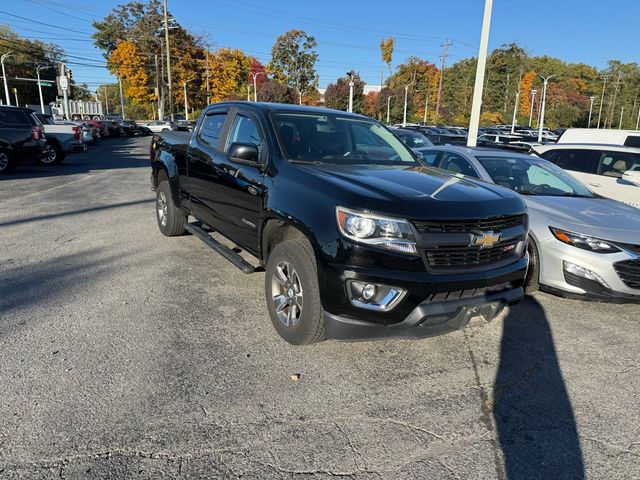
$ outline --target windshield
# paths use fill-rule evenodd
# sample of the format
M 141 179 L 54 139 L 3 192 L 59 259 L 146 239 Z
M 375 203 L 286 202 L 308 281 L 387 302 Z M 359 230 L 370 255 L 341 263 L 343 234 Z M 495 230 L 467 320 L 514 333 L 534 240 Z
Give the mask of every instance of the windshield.
M 337 114 L 284 112 L 282 113 L 272 113 L 272 119 L 279 142 L 286 158 L 293 162 L 363 165 L 419 165 L 419 163 L 404 144 L 388 130 L 375 121 Z
M 593 197 L 592 193 L 582 184 L 554 164 L 540 158 L 521 156 L 507 158 L 503 157 L 479 156 L 478 160 L 487 171 L 496 184 L 509 188 L 521 194 L 528 195 Z
M 429 147 L 434 145 L 426 136 L 419 132 L 410 132 L 406 131 L 396 130 L 395 133 L 405 144 L 411 148 Z

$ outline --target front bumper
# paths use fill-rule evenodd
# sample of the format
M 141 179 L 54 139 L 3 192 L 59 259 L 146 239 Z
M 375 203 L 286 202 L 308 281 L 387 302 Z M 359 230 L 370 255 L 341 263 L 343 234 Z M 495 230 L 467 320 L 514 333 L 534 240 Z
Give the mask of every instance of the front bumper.
M 482 296 L 443 302 L 424 302 L 415 307 L 411 312 L 402 322 L 390 325 L 325 313 L 325 331 L 327 338 L 346 341 L 391 338 L 420 339 L 445 334 L 466 327 L 469 323 L 472 317 L 482 315 L 489 320 L 493 319 L 505 306 L 517 303 L 523 298 L 523 289 L 519 287 L 495 293 Z

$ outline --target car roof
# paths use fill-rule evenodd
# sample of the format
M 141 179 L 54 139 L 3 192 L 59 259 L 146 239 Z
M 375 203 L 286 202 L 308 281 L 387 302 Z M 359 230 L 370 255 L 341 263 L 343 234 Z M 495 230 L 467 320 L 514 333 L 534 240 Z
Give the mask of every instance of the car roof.
M 366 119 L 376 121 L 368 117 L 358 114 L 350 113 L 340 110 L 321 107 L 314 107 L 303 105 L 288 104 L 280 103 L 258 102 L 237 101 L 235 102 L 225 102 L 212 104 L 207 107 L 218 106 L 248 107 L 265 112 L 278 111 L 323 114 L 338 114 L 342 116 L 347 116 L 355 118 Z
M 490 154 L 494 157 L 506 158 L 521 157 L 530 159 L 531 155 L 517 152 L 513 150 L 500 149 L 484 147 L 473 147 L 450 145 L 437 145 L 439 146 L 427 147 L 419 147 L 414 150 L 421 151 L 428 150 L 447 151 L 452 152 L 475 157 L 480 154 Z
M 624 152 L 640 153 L 640 148 L 623 146 L 614 144 L 590 143 L 556 143 L 552 144 L 537 145 L 533 148 L 543 151 L 558 149 L 577 149 L 575 148 L 590 150 L 614 150 Z

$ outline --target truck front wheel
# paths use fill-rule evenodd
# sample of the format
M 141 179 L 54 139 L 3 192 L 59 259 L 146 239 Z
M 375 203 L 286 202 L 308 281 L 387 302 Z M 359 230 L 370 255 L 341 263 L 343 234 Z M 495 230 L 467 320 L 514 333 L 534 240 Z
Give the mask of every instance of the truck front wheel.
M 306 345 L 325 340 L 323 311 L 320 300 L 317 269 L 313 250 L 307 239 L 295 239 L 286 241 L 275 246 L 268 258 L 265 277 L 265 290 L 268 310 L 273 324 L 276 330 L 283 339 L 294 345 Z
M 175 205 L 172 198 L 170 187 L 168 181 L 164 180 L 159 183 L 156 192 L 156 215 L 159 228 L 162 234 L 168 237 L 182 235 L 185 230 L 184 226 L 187 220 L 187 217 L 182 210 Z

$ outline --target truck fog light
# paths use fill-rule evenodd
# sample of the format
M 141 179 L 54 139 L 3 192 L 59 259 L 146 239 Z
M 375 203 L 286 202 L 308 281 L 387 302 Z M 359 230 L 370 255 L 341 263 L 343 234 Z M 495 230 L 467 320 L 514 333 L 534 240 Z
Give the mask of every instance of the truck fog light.
M 376 284 L 354 280 L 347 280 L 347 291 L 350 302 L 357 307 L 370 310 L 381 311 L 388 311 L 394 308 L 402 299 L 406 295 L 406 290 L 396 287 L 380 284 Z
M 606 281 L 602 277 L 596 273 L 586 268 L 572 263 L 565 260 L 563 263 L 563 270 L 574 275 L 594 281 L 595 281 L 606 287 L 607 289 L 611 289 L 610 288 Z
M 377 293 L 377 289 L 375 285 L 371 284 L 366 284 L 362 290 L 362 298 L 367 301 L 371 300 L 375 295 Z

